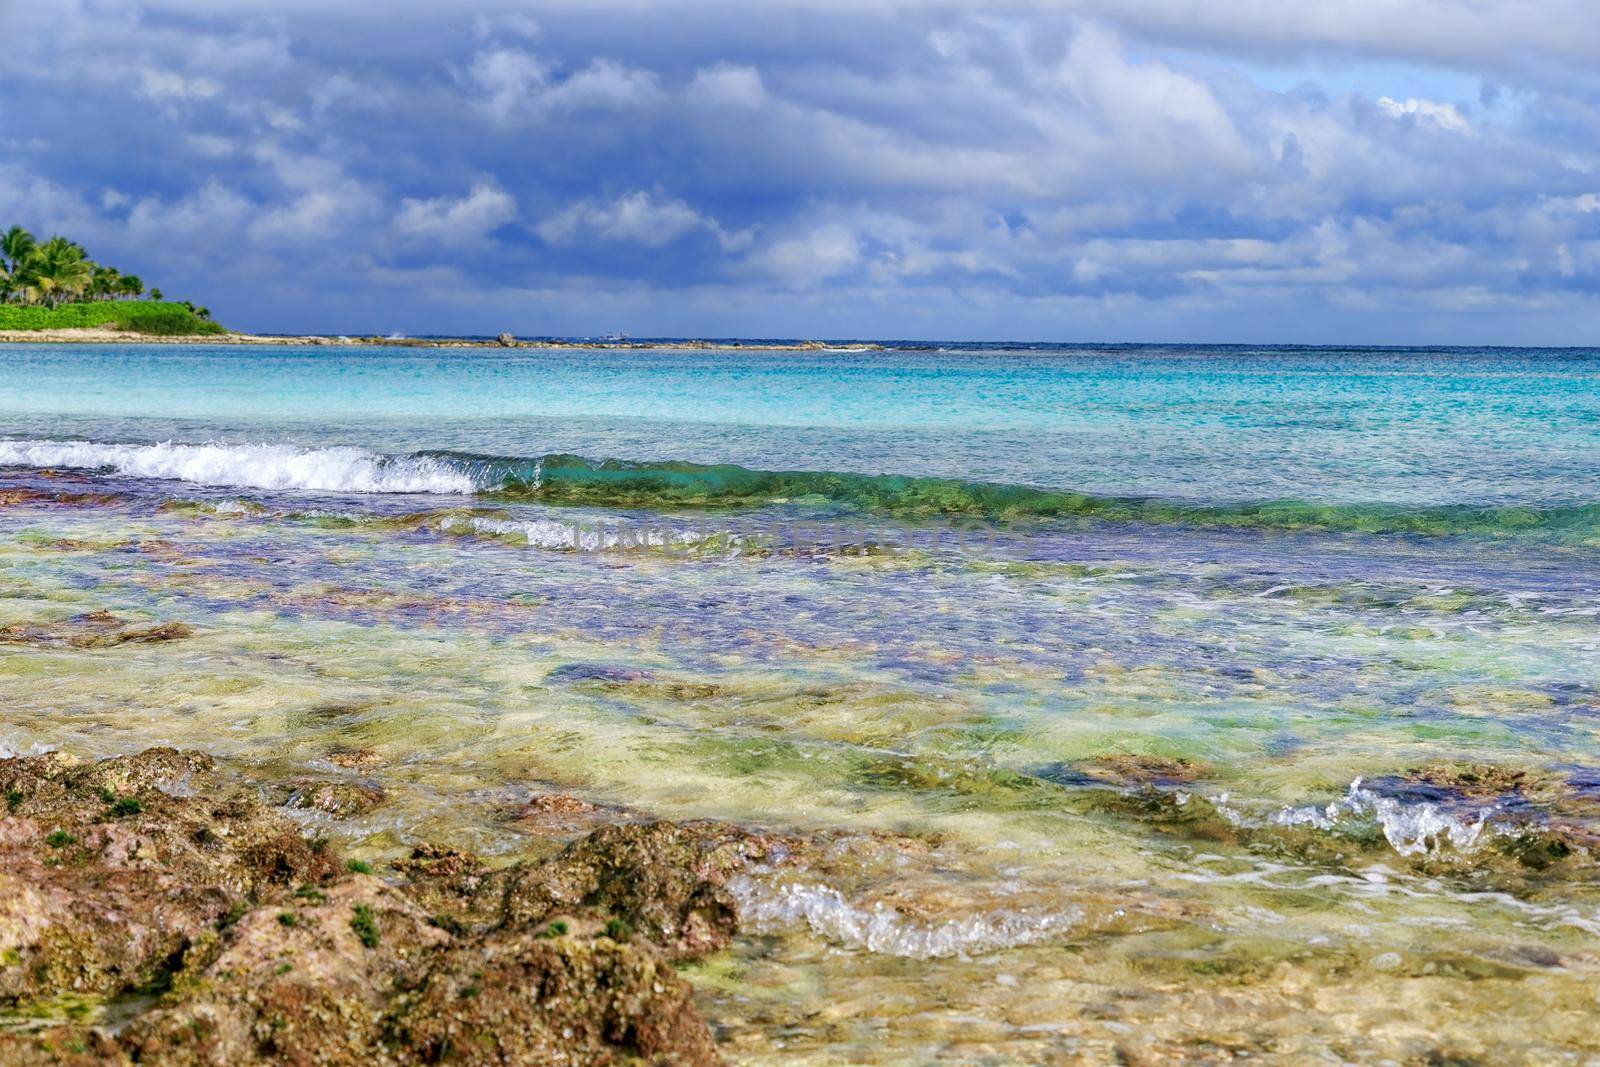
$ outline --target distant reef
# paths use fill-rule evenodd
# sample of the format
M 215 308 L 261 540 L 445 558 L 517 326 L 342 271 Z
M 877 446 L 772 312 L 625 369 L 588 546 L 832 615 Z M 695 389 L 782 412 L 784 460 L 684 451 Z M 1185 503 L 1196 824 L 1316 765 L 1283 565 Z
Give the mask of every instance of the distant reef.
M 418 348 L 615 349 L 649 350 L 684 349 L 723 351 L 882 351 L 882 345 L 866 343 L 839 344 L 816 341 L 783 342 L 679 339 L 628 341 L 573 339 L 519 339 L 505 333 L 498 338 L 466 337 L 411 338 L 380 336 L 246 334 L 228 331 L 211 321 L 198 318 L 184 304 L 139 303 L 77 304 L 51 309 L 0 305 L 0 343 L 101 343 L 118 342 L 227 344 L 282 346 L 366 346 Z

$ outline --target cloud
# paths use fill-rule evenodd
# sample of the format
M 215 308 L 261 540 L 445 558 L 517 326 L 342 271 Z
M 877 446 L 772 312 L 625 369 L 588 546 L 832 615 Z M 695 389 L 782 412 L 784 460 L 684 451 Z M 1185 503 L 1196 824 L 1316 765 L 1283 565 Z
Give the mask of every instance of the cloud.
M 1448 131 L 1469 135 L 1474 132 L 1472 126 L 1453 105 L 1423 99 L 1409 98 L 1402 102 L 1383 95 L 1376 101 L 1380 108 L 1396 119 L 1412 116 L 1429 122 Z
M 404 198 L 395 220 L 395 229 L 405 236 L 454 243 L 467 243 L 477 240 L 513 219 L 516 214 L 516 199 L 491 182 L 481 181 L 474 185 L 465 197 L 455 198 L 444 196 L 428 199 Z
M 193 192 L 170 201 L 148 196 L 137 200 L 128 211 L 126 223 L 129 234 L 137 240 L 156 240 L 193 246 L 202 242 L 225 240 L 234 235 L 255 215 L 255 205 L 245 197 L 215 181 L 211 181 Z
M 139 72 L 138 94 L 146 99 L 160 102 L 202 100 L 214 97 L 221 91 L 220 85 L 209 77 L 187 77 L 175 71 L 146 68 Z
M 587 199 L 571 205 L 541 222 L 537 229 L 541 238 L 552 245 L 570 245 L 586 238 L 633 243 L 650 248 L 660 248 L 692 232 L 701 231 L 711 234 L 725 250 L 735 250 L 749 242 L 748 233 L 729 233 L 714 219 L 701 213 L 684 201 L 637 190 L 609 200 Z
M 471 80 L 484 94 L 481 104 L 491 117 L 501 122 L 509 121 L 543 90 L 550 75 L 547 64 L 534 55 L 519 49 L 503 48 L 479 53 L 473 58 L 469 73 Z
M 822 225 L 776 241 L 752 254 L 747 261 L 749 267 L 783 285 L 802 289 L 816 286 L 857 266 L 862 261 L 862 245 L 859 235 L 847 225 L 835 223 Z
M 690 101 L 744 108 L 755 108 L 766 102 L 765 88 L 759 71 L 752 67 L 721 64 L 714 67 L 697 71 L 686 89 Z
M 554 77 L 552 65 L 532 53 L 516 48 L 499 48 L 476 54 L 469 69 L 469 80 L 483 93 L 479 104 L 494 121 L 504 124 L 520 120 L 535 120 L 554 112 L 594 109 L 624 110 L 641 107 L 660 98 L 659 78 L 652 72 L 631 68 L 610 59 L 598 58 L 564 78 Z
M 474 328 L 473 307 L 527 317 L 496 325 L 587 332 L 609 305 L 703 332 L 810 330 L 820 315 L 847 332 L 1139 336 L 1226 336 L 1280 330 L 1285 339 L 1341 339 L 1359 330 L 1394 339 L 1510 340 L 1592 335 L 1600 313 L 1600 7 L 1576 0 L 1545 0 L 1535 19 L 1521 5 L 1452 0 L 1335 0 L 1307 10 L 1264 0 L 1202 5 L 1183 0 L 775 0 L 756 9 L 727 0 L 555 0 L 537 5 L 488 0 L 469 17 L 416 0 L 383 5 L 178 0 L 10 6 L 11 41 L 0 96 L 0 223 L 71 232 L 109 259 L 246 327 L 361 329 L 368 313 L 404 330 Z

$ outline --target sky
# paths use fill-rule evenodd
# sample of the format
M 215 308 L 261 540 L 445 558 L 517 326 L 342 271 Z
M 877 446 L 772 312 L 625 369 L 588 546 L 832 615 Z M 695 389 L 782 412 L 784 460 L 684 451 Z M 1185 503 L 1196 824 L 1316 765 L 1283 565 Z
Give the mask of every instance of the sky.
M 1590 0 L 1012 0 L 994 3 L 899 0 L 565 0 L 444 4 L 419 0 L 0 0 L 0 223 L 78 239 L 94 257 L 204 306 L 231 328 L 276 332 L 891 338 L 998 340 L 1600 345 L 1600 5 Z

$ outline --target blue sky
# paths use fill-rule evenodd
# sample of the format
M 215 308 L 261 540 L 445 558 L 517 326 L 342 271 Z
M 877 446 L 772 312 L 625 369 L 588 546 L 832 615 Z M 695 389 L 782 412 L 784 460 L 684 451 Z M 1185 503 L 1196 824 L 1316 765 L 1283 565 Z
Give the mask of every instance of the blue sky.
M 78 237 L 94 255 L 210 307 L 229 326 L 266 330 L 915 338 L 1600 344 L 1600 5 L 1588 0 L 1216 0 L 1076 0 L 952 3 L 875 0 L 659 3 L 631 0 L 463 5 L 286 0 L 0 0 L 0 222 Z

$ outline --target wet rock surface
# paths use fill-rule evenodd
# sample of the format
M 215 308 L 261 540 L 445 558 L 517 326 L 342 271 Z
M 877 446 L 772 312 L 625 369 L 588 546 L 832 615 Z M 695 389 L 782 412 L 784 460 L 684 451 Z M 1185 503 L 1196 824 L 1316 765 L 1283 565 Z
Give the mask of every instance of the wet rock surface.
M 104 610 L 73 616 L 60 622 L 15 624 L 0 627 L 0 643 L 52 648 L 95 649 L 130 643 L 154 643 L 182 639 L 194 635 L 193 627 L 181 622 L 142 624 L 130 623 Z
M 284 795 L 283 804 L 301 810 L 322 812 L 337 818 L 348 818 L 365 814 L 381 806 L 386 801 L 386 794 L 382 787 L 372 781 L 352 780 L 331 780 L 303 777 L 294 780 L 280 790 Z
M 91 764 L 57 753 L 0 761 L 0 1012 L 13 1021 L 0 1031 L 0 1063 L 275 1063 L 619 1063 L 704 1064 L 719 1062 L 713 1039 L 671 963 L 725 947 L 737 925 L 727 880 L 750 861 L 777 862 L 785 846 L 759 835 L 718 824 L 648 823 L 602 827 L 547 861 L 492 870 L 469 854 L 427 845 L 393 867 L 397 880 L 381 879 L 322 839 L 309 839 L 253 785 L 231 781 L 203 754 L 156 749 Z M 123 1006 L 116 1026 L 14 1024 L 65 994 Z

